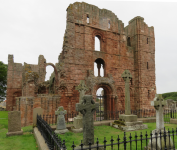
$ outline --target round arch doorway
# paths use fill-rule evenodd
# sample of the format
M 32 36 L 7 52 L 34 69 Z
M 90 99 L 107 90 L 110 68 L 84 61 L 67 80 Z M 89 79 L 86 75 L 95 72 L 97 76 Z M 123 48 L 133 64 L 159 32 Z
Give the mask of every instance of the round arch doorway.
M 97 116 L 98 116 L 97 120 L 107 120 L 109 118 L 110 120 L 111 115 L 115 110 L 115 104 L 116 106 L 115 100 L 113 95 L 113 91 L 111 87 L 107 84 L 100 84 L 96 86 L 95 87 L 96 102 L 100 103 L 99 104 L 99 110 L 97 112 Z

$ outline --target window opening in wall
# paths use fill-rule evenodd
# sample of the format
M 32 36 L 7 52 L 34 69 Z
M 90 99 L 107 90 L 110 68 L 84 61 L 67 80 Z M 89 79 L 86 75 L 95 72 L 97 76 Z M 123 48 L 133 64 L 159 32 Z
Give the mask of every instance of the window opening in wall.
M 104 62 L 101 58 L 99 58 L 95 60 L 94 65 L 94 76 L 97 77 L 104 77 L 105 72 L 104 67 L 105 63 Z
M 128 37 L 127 40 L 127 46 L 131 46 L 130 39 L 130 37 Z
M 130 80 L 131 84 L 132 86 L 133 84 L 132 79 Z
M 104 73 L 103 64 L 101 64 L 100 75 L 102 77 L 104 77 Z
M 95 51 L 100 51 L 100 40 L 96 35 L 95 38 Z
M 89 15 L 87 15 L 87 23 L 89 23 Z
M 148 37 L 147 39 L 147 45 L 148 43 Z
M 148 62 L 147 63 L 147 69 L 149 69 Z
M 51 66 L 47 66 L 46 69 L 45 81 L 50 80 L 50 77 L 53 72 L 54 72 L 54 68 Z
M 110 29 L 110 19 L 108 22 L 108 29 Z
M 94 63 L 94 76 L 97 77 L 98 75 L 97 63 L 95 61 Z

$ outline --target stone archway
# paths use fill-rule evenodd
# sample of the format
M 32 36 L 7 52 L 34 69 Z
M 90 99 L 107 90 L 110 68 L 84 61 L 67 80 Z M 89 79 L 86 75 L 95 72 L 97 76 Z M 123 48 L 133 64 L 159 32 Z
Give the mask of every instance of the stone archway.
M 109 111 L 115 111 L 115 96 L 113 94 L 113 90 L 112 88 L 109 84 L 101 83 L 95 86 L 93 92 L 94 90 L 94 96 L 96 96 L 96 93 L 99 88 L 103 88 L 104 92 L 104 95 L 101 97 L 105 100 L 103 100 L 104 112 L 109 112 L 107 111 L 111 112 Z
M 50 63 L 46 63 L 45 67 L 46 65 L 46 67 L 50 65 L 51 66 L 54 68 L 55 78 L 55 86 L 58 86 L 59 81 L 58 80 L 58 73 L 56 68 L 54 64 Z

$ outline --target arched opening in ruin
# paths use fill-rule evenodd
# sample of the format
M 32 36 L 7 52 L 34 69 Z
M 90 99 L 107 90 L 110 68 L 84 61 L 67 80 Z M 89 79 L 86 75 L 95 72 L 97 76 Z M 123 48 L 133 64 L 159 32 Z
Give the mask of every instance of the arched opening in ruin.
M 96 35 L 95 38 L 95 51 L 100 51 L 101 50 L 100 46 L 101 48 L 100 37 L 101 36 Z
M 87 13 L 87 23 L 89 23 L 89 15 Z
M 58 73 L 56 67 L 55 68 L 54 64 L 50 63 L 46 63 L 46 75 L 45 82 L 46 80 L 48 85 L 47 88 L 48 93 L 52 94 L 56 94 L 56 91 L 55 86 L 59 85 L 58 84 Z
M 101 83 L 97 85 L 94 88 L 94 89 L 96 97 L 96 102 L 99 103 L 99 110 L 97 112 L 97 118 L 98 116 L 97 120 L 99 120 L 108 119 L 107 117 L 109 116 L 109 120 L 114 111 L 115 111 L 116 103 L 115 97 L 113 95 L 113 91 L 112 87 L 108 84 L 104 83 Z
M 110 29 L 110 19 L 108 22 L 108 29 Z
M 94 76 L 97 77 L 104 77 L 105 75 L 105 63 L 103 59 L 99 58 L 95 60 L 94 65 Z

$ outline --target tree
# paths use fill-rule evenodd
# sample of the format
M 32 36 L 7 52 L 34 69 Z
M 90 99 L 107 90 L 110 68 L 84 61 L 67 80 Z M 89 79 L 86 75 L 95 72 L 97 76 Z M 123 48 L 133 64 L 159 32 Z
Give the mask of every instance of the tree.
M 7 80 L 7 65 L 5 64 L 1 61 L 0 62 L 0 101 L 3 101 L 5 99 L 6 95 Z

